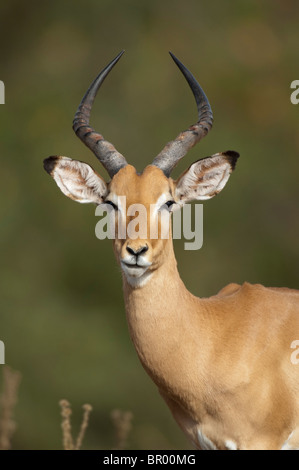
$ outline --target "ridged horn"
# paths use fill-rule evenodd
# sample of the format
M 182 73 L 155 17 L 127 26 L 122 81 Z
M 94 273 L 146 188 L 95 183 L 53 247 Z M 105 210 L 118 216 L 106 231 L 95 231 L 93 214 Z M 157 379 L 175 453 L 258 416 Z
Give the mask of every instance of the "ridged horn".
M 111 178 L 122 168 L 128 164 L 124 156 L 118 152 L 112 144 L 105 140 L 103 136 L 95 131 L 89 124 L 91 111 L 94 100 L 99 89 L 106 77 L 124 53 L 124 51 L 122 51 L 103 69 L 90 86 L 83 98 L 78 108 L 73 121 L 73 128 L 76 134 L 82 141 L 96 156 L 103 165 Z
M 213 121 L 213 113 L 207 97 L 202 89 L 194 77 L 188 69 L 170 52 L 172 58 L 184 76 L 188 83 L 195 98 L 198 112 L 198 121 L 187 129 L 178 135 L 175 140 L 169 142 L 155 158 L 151 164 L 160 168 L 164 173 L 168 177 L 179 161 L 186 155 L 188 151 L 206 135 L 212 127 Z

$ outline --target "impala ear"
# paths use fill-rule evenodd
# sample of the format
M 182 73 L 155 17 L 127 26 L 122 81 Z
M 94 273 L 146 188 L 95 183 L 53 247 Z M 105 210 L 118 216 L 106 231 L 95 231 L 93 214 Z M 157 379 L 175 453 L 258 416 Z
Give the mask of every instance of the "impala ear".
M 219 153 L 202 159 L 197 161 L 190 166 L 189 169 L 182 174 L 175 183 L 175 199 L 183 204 L 192 200 L 206 200 L 212 198 L 222 190 L 226 184 L 231 174 L 235 167 L 239 154 L 233 151 L 228 151 L 223 153 Z
M 53 178 L 63 193 L 70 198 L 81 203 L 92 203 L 101 204 L 107 192 L 107 184 L 88 164 L 65 157 L 61 156 L 52 156 L 44 160 L 44 168 Z

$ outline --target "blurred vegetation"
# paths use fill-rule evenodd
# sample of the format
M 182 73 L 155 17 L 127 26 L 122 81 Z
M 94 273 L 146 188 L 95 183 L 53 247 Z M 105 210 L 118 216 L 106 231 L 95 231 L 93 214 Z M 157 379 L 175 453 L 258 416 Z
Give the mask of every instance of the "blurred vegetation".
M 59 401 L 66 396 L 79 411 L 82 403 L 92 403 L 93 409 L 83 448 L 110 448 L 114 436 L 109 412 L 115 408 L 131 410 L 135 418 L 129 445 L 135 449 L 190 448 L 188 444 L 138 360 L 128 334 L 124 311 L 119 270 L 114 260 L 110 242 L 96 240 L 94 207 L 76 204 L 64 197 L 42 168 L 42 160 L 49 155 L 65 155 L 88 162 L 104 174 L 91 153 L 74 135 L 71 126 L 74 113 L 87 87 L 99 70 L 124 48 L 126 53 L 103 86 L 93 111 L 92 122 L 139 170 L 149 163 L 167 142 L 196 120 L 196 108 L 187 85 L 166 52 L 172 50 L 198 78 L 210 100 L 215 116 L 214 128 L 210 135 L 189 153 L 174 172 L 175 177 L 197 159 L 221 150 L 234 149 L 241 154 L 236 170 L 223 193 L 204 205 L 204 247 L 198 252 L 183 251 L 183 241 L 175 241 L 180 274 L 193 294 L 204 296 L 212 295 L 229 282 L 258 282 L 267 285 L 298 288 L 298 233 L 299 108 L 290 103 L 290 82 L 298 78 L 298 23 L 299 5 L 296 0 L 250 0 L 238 1 L 126 0 L 117 3 L 106 0 L 64 1 L 11 0 L 0 4 L 0 78 L 6 85 L 6 104 L 0 107 L 1 201 L 1 286 L 0 338 L 6 344 L 6 362 L 23 375 L 15 416 L 18 426 L 13 439 L 14 449 L 61 449 Z M 80 428 L 81 415 L 71 417 L 75 430 Z

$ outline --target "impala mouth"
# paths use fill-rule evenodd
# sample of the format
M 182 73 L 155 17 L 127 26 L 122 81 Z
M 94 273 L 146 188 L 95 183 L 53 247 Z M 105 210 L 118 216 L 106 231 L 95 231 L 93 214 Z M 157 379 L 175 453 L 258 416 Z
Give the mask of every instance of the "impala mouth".
M 148 261 L 142 257 L 129 256 L 121 260 L 121 264 L 122 264 L 130 268 L 130 267 L 134 267 L 147 268 L 152 264 L 150 261 Z
M 130 263 L 123 261 L 121 261 L 121 265 L 126 268 L 129 269 L 140 269 L 144 270 L 148 268 L 150 264 L 149 265 L 145 265 L 137 263 Z
M 151 264 L 150 262 L 140 259 L 141 260 L 136 260 L 135 262 L 132 260 L 121 260 L 121 266 L 125 274 L 127 274 L 134 277 L 139 277 L 143 275 L 148 269 Z
M 140 264 L 136 263 L 138 262 L 133 263 L 125 261 L 122 260 L 121 263 L 128 267 L 139 267 L 143 268 L 147 266 Z

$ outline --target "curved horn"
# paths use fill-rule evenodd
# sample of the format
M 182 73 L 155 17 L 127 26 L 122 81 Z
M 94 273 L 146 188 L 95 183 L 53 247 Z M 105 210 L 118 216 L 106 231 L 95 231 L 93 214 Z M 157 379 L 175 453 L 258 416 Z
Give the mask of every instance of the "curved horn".
M 197 123 L 191 126 L 185 131 L 179 134 L 176 139 L 168 143 L 160 153 L 155 158 L 151 164 L 160 168 L 168 178 L 173 169 L 177 164 L 196 143 L 197 143 L 208 133 L 212 126 L 213 122 L 213 114 L 208 100 L 204 92 L 194 77 L 188 69 L 170 52 L 172 58 L 186 79 L 191 89 L 197 104 L 198 114 L 198 119 Z
M 103 136 L 95 131 L 89 124 L 91 109 L 98 90 L 106 77 L 125 51 L 122 51 L 103 69 L 93 82 L 84 96 L 78 108 L 73 121 L 73 128 L 76 134 L 89 149 L 93 151 L 96 156 L 104 166 L 111 178 L 123 167 L 127 165 L 126 160 L 123 155 L 118 152 L 112 144 L 105 140 Z

